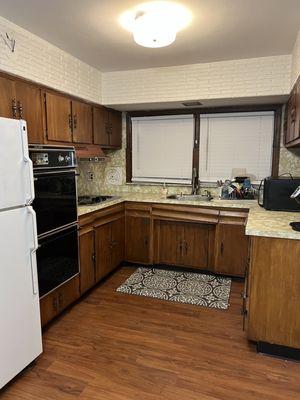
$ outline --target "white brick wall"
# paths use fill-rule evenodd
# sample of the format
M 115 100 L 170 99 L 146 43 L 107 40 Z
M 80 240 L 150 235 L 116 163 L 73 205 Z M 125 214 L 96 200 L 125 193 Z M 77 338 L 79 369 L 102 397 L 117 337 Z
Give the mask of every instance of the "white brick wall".
M 277 56 L 209 63 L 190 65 L 115 72 L 110 72 L 102 74 L 102 103 L 107 105 L 189 100 L 198 99 L 233 98 L 289 94 L 290 87 L 291 55 Z
M 21 76 L 34 81 L 82 98 L 100 103 L 102 102 L 101 93 L 101 72 L 58 48 L 46 41 L 27 31 L 5 19 L 0 16 L 0 34 L 5 34 L 5 32 L 12 34 L 16 41 L 15 53 L 10 52 L 0 36 L 0 70 Z
M 291 87 L 293 86 L 298 77 L 300 73 L 300 30 L 299 30 L 295 44 L 293 50 L 292 57 L 291 76 Z

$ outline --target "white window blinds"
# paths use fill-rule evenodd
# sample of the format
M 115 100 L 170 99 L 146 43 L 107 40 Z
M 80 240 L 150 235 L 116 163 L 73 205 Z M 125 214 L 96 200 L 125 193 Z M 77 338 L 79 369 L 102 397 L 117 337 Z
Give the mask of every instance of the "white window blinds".
M 132 118 L 132 182 L 155 182 L 178 183 L 191 183 L 194 128 L 194 122 L 193 115 L 176 115 L 174 116 L 142 117 L 138 118 Z
M 229 179 L 234 177 L 238 173 L 244 173 L 254 181 L 258 181 L 271 174 L 273 137 L 274 133 L 274 112 L 253 112 L 251 113 L 211 114 L 201 115 L 200 122 L 200 150 L 199 170 L 200 180 L 210 182 L 215 182 L 220 179 Z

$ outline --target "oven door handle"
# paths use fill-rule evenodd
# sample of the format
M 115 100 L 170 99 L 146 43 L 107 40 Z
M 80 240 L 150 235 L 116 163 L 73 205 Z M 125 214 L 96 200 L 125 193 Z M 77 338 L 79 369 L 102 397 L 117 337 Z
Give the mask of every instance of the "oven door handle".
M 30 248 L 30 255 L 31 269 L 32 283 L 33 295 L 37 295 L 39 291 L 38 288 L 38 282 L 37 267 L 36 256 L 35 254 L 39 246 L 38 245 L 37 233 L 36 222 L 36 214 L 32 207 L 28 205 L 27 210 L 27 211 L 30 216 L 32 220 L 32 229 L 33 247 Z
M 47 175 L 53 175 L 54 177 L 58 174 L 72 174 L 76 175 L 76 170 L 72 169 L 73 170 L 55 170 L 44 172 L 35 172 L 34 175 L 36 177 Z

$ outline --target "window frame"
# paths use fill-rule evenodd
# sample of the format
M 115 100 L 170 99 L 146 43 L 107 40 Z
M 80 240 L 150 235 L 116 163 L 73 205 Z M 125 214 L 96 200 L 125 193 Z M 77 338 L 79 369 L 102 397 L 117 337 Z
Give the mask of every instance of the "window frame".
M 245 112 L 274 111 L 274 129 L 272 155 L 272 164 L 271 169 L 272 173 L 271 177 L 278 177 L 279 169 L 280 146 L 281 136 L 281 124 L 283 105 L 281 104 L 265 104 L 263 105 L 229 106 L 227 107 L 206 107 L 194 109 L 189 108 L 185 109 L 179 109 L 147 111 L 132 111 L 126 113 L 126 183 L 137 184 L 137 185 L 144 184 L 141 182 L 132 182 L 132 117 L 139 117 L 162 116 L 172 115 L 193 114 L 195 122 L 194 125 L 194 132 L 192 164 L 192 169 L 196 168 L 197 178 L 199 175 L 199 160 L 200 128 L 200 115 L 203 114 L 230 113 Z M 147 185 L 155 184 L 156 185 L 161 185 L 161 183 L 156 183 L 146 182 Z M 172 186 L 177 186 L 174 184 L 168 184 Z

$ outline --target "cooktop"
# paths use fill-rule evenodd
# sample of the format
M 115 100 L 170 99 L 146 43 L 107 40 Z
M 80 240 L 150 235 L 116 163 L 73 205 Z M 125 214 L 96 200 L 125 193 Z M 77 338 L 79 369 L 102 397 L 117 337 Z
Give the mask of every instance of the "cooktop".
M 116 198 L 115 196 L 101 195 L 93 195 L 91 196 L 79 196 L 78 199 L 78 205 L 91 205 L 101 203 Z

